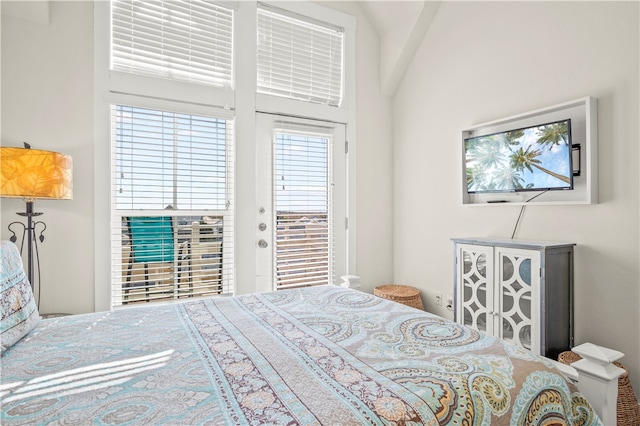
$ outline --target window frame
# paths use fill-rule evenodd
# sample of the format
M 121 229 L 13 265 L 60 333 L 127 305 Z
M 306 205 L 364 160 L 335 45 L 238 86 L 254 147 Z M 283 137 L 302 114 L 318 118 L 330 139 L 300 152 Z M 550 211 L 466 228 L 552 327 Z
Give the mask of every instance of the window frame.
M 345 124 L 348 149 L 345 186 L 348 224 L 346 250 L 346 273 L 355 274 L 355 234 L 356 230 L 355 213 L 356 110 L 355 106 L 356 18 L 340 11 L 306 1 L 292 2 L 264 2 L 292 12 L 343 27 L 345 31 L 343 88 L 345 97 L 340 107 L 332 107 L 256 93 L 256 23 L 257 1 L 230 2 L 221 0 L 221 5 L 234 7 L 234 88 L 224 89 L 158 79 L 161 83 L 143 77 L 110 70 L 109 63 L 110 25 L 110 2 L 94 2 L 94 241 L 95 259 L 94 263 L 95 311 L 111 310 L 110 262 L 111 244 L 110 234 L 111 200 L 110 195 L 111 176 L 110 151 L 110 104 L 117 103 L 195 114 L 229 118 L 235 120 L 234 173 L 235 216 L 234 221 L 234 260 L 243 267 L 235 269 L 235 294 L 255 293 L 255 250 L 257 214 L 254 144 L 256 131 L 256 112 L 263 112 L 294 116 Z
M 286 150 L 285 142 L 280 146 L 280 137 L 289 137 L 298 139 L 309 138 L 313 144 L 320 140 L 326 140 L 326 156 L 320 162 L 326 161 L 326 174 L 322 177 L 326 178 L 324 198 L 326 213 L 327 228 L 326 245 L 322 244 L 322 248 L 327 250 L 327 271 L 329 278 L 335 271 L 344 270 L 343 258 L 344 252 L 341 243 L 344 238 L 343 229 L 338 229 L 342 225 L 337 217 L 339 213 L 344 214 L 345 207 L 341 188 L 337 187 L 334 182 L 344 180 L 343 171 L 339 166 L 344 164 L 344 156 L 339 142 L 342 135 L 337 137 L 336 133 L 344 133 L 342 125 L 329 126 L 323 129 L 308 124 L 309 120 L 305 120 L 305 125 L 299 121 L 292 123 L 279 122 L 278 117 L 273 117 L 273 138 L 271 142 L 272 152 L 272 183 L 274 187 L 272 196 L 273 214 L 272 222 L 273 236 L 273 285 L 275 290 L 305 286 L 308 281 L 303 279 L 302 283 L 292 284 L 284 273 L 280 284 L 278 266 L 280 260 L 277 253 L 280 249 L 287 251 L 286 243 L 279 240 L 280 232 L 279 224 L 277 219 L 280 211 L 278 199 L 279 192 L 276 187 L 278 183 L 278 175 L 285 163 L 291 161 L 293 157 L 281 158 L 278 149 Z M 305 261 L 301 265 L 307 267 L 312 266 Z M 311 240 L 311 244 L 318 244 L 315 240 Z M 305 258 L 310 257 L 309 253 L 305 253 Z M 290 173 L 288 178 L 295 178 Z M 336 280 L 340 277 L 334 276 Z M 315 164 L 310 161 L 308 164 Z M 312 256 L 314 260 L 319 260 Z
M 257 291 L 272 291 L 278 289 L 276 276 L 277 244 L 276 238 L 277 208 L 275 185 L 276 172 L 276 142 L 275 138 L 277 133 L 310 134 L 331 140 L 327 161 L 329 185 L 328 202 L 331 215 L 328 219 L 331 233 L 329 253 L 332 264 L 333 279 L 337 282 L 347 269 L 346 242 L 346 231 L 344 227 L 344 218 L 347 214 L 346 186 L 337 184 L 345 181 L 346 168 L 345 164 L 347 156 L 343 149 L 347 127 L 343 124 L 264 113 L 257 113 L 256 156 L 260 161 L 257 168 L 260 190 L 258 196 L 258 205 L 267 209 L 256 217 L 257 223 L 268 223 L 266 231 L 258 231 L 255 238 L 260 239 L 267 235 L 272 239 L 272 245 L 267 249 L 261 249 L 256 253 L 257 271 Z
M 188 226 L 179 226 L 174 222 L 180 217 L 189 216 L 212 216 L 223 217 L 223 229 L 220 254 L 221 258 L 220 288 L 223 295 L 233 293 L 234 271 L 229 265 L 233 265 L 233 224 L 234 220 L 233 201 L 233 131 L 234 123 L 232 117 L 219 117 L 208 115 L 208 117 L 226 121 L 225 144 L 225 200 L 223 208 L 196 209 L 182 209 L 178 208 L 169 210 L 159 208 L 118 208 L 116 199 L 117 195 L 113 187 L 118 178 L 113 175 L 117 174 L 117 133 L 115 129 L 116 123 L 114 119 L 119 105 L 125 108 L 136 108 L 158 110 L 158 108 L 136 107 L 120 103 L 116 104 L 110 103 L 112 132 L 110 137 L 111 161 L 111 176 L 112 184 L 110 188 L 111 194 L 111 263 L 110 267 L 111 297 L 110 303 L 112 308 L 126 306 L 122 292 L 124 283 L 122 276 L 125 268 L 125 260 L 121 255 L 123 251 L 122 239 L 123 228 L 117 225 L 122 223 L 122 219 L 127 218 L 144 216 L 149 217 L 172 217 L 172 227 L 177 238 L 178 229 L 187 230 Z M 176 268 L 179 263 L 176 259 L 172 271 L 164 274 L 172 276 L 175 285 L 180 275 Z M 204 291 L 204 287 L 198 287 L 194 282 L 193 295 L 197 296 Z M 179 293 L 175 288 L 173 298 L 177 301 Z M 176 253 L 179 247 L 178 241 L 174 241 Z M 168 111 L 175 114 L 186 115 L 179 111 Z M 208 264 L 199 260 L 198 264 L 203 265 Z M 161 301 L 165 301 L 169 296 L 165 296 Z M 203 116 L 200 114 L 188 114 L 192 115 Z M 161 112 L 168 112 L 165 108 Z M 117 259 L 122 259 L 120 264 Z M 138 267 L 134 264 L 134 269 Z

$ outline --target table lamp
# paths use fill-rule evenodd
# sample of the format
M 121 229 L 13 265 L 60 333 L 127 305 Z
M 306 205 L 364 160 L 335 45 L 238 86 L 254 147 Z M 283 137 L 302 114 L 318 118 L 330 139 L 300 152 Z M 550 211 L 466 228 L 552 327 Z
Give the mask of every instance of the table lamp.
M 33 149 L 25 142 L 25 148 L 7 147 L 0 147 L 0 197 L 23 198 L 26 203 L 26 211 L 16 213 L 27 218 L 26 225 L 19 221 L 10 223 L 8 227 L 12 235 L 9 239 L 16 244 L 17 238 L 16 233 L 12 230 L 12 226 L 22 226 L 22 239 L 20 247 L 21 254 L 26 240 L 27 252 L 27 277 L 34 290 L 34 248 L 37 259 L 38 267 L 38 284 L 40 284 L 40 275 L 38 247 L 38 241 L 43 242 L 46 223 L 38 221 L 32 219 L 43 214 L 34 211 L 33 207 L 35 199 L 72 199 L 73 195 L 72 182 L 72 158 L 68 155 L 55 152 Z M 42 226 L 38 240 L 34 238 L 38 224 Z

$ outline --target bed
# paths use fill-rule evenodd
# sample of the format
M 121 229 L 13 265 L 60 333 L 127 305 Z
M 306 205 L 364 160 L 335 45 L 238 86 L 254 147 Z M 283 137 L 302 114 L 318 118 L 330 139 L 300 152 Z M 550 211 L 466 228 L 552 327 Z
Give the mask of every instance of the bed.
M 597 425 L 601 423 L 582 394 L 547 361 L 525 350 L 440 317 L 356 290 L 331 285 L 267 293 L 193 300 L 169 305 L 134 307 L 105 312 L 39 320 L 25 336 L 4 351 L 1 361 L 2 425 L 170 424 L 175 425 L 445 425 Z

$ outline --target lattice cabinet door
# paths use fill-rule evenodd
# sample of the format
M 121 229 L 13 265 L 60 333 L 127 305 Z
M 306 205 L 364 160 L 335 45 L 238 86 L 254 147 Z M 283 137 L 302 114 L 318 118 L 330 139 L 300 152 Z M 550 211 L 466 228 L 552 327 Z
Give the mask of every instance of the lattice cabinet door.
M 493 247 L 459 244 L 457 248 L 458 252 L 456 258 L 458 263 L 456 266 L 459 279 L 459 287 L 456 292 L 457 300 L 457 318 L 464 324 L 493 335 L 494 323 L 494 279 L 493 275 L 494 267 Z
M 540 322 L 539 313 L 540 299 L 540 255 L 539 251 L 524 250 L 512 248 L 495 247 L 495 268 L 496 274 L 495 281 L 497 288 L 496 295 L 498 299 L 499 308 L 494 310 L 496 336 L 518 344 L 537 353 L 540 351 L 539 326 Z
M 566 243 L 487 238 L 454 238 L 455 246 L 455 268 L 454 273 L 455 321 L 515 343 L 536 353 L 555 359 L 560 353 L 573 347 L 573 257 L 574 243 Z

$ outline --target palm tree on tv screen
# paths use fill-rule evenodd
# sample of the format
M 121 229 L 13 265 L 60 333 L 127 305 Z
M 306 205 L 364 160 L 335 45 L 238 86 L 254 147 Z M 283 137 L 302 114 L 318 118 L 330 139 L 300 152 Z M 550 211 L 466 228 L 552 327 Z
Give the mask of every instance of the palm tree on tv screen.
M 546 147 L 552 148 L 553 146 L 560 145 L 562 141 L 566 145 L 568 145 L 568 136 L 569 132 L 568 127 L 568 121 L 556 123 L 540 127 L 541 134 L 537 140 L 537 143 Z
M 469 189 L 475 186 L 484 190 L 511 189 L 526 189 L 535 187 L 533 183 L 526 184 L 521 174 L 526 170 L 533 173 L 533 168 L 537 169 L 570 185 L 570 177 L 552 171 L 542 166 L 542 161 L 538 159 L 544 152 L 562 144 L 568 145 L 568 121 L 537 127 L 535 143 L 525 148 L 523 144 L 525 130 L 521 129 L 488 136 L 480 138 L 468 146 L 468 153 L 467 160 L 468 165 L 466 178 Z
M 508 163 L 505 163 L 503 167 L 495 171 L 494 176 L 494 181 L 497 188 L 504 189 L 522 189 L 525 187 L 523 185 L 524 181 L 523 177 L 518 173 L 518 171 L 510 167 L 508 167 Z
M 505 154 L 499 135 L 492 135 L 487 137 L 482 138 L 479 143 L 475 143 L 471 145 L 469 151 L 471 156 L 466 162 L 474 161 L 480 169 L 489 169 L 498 166 L 503 163 Z
M 466 162 L 472 164 L 467 167 L 467 181 L 468 187 L 477 186 L 487 190 L 504 189 L 493 178 L 495 172 L 487 173 L 488 170 L 504 167 L 507 159 L 502 141 L 499 135 L 490 135 L 480 139 L 474 143 L 469 145 L 467 150 L 468 154 Z
M 542 154 L 542 151 L 533 148 L 533 146 L 530 146 L 525 149 L 523 147 L 519 147 L 517 151 L 511 156 L 511 165 L 516 170 L 522 172 L 525 168 L 531 172 L 533 172 L 533 167 L 558 179 L 570 185 L 570 181 L 569 177 L 556 173 L 540 166 L 541 161 L 536 158 Z
M 525 134 L 523 129 L 519 129 L 519 130 L 510 131 L 505 133 L 505 143 L 510 146 L 516 146 L 520 144 L 520 140 L 524 135 Z

